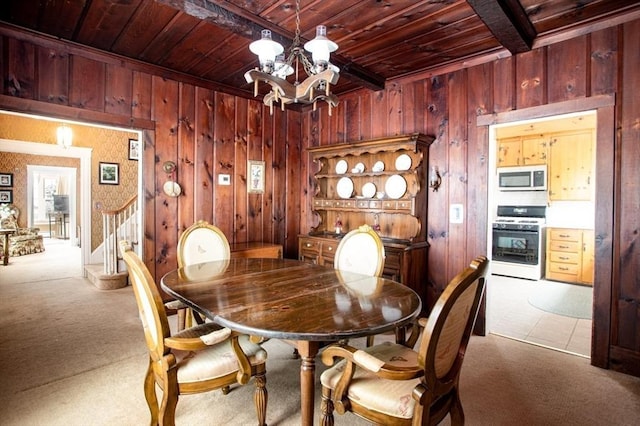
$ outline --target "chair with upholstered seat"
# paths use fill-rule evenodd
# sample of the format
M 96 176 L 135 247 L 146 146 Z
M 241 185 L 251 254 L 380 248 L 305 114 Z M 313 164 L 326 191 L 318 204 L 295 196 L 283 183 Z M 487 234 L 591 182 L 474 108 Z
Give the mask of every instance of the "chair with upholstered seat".
M 381 277 L 384 268 L 385 254 L 384 246 L 379 236 L 371 226 L 365 224 L 347 233 L 341 240 L 336 250 L 334 261 L 334 268 L 343 271 L 360 273 L 368 276 Z M 367 345 L 370 346 L 373 344 L 374 335 L 367 337 Z
M 177 259 L 178 267 L 182 267 L 204 262 L 228 259 L 230 258 L 230 245 L 224 233 L 217 227 L 203 220 L 199 220 L 186 229 L 180 236 L 177 247 Z M 182 302 L 176 300 L 165 303 L 166 309 L 173 309 L 177 311 L 178 319 L 177 327 L 178 331 L 184 330 L 192 325 L 192 317 L 199 324 L 203 324 L 203 319 Z
M 2 204 L 0 207 L 0 228 L 13 230 L 15 232 L 8 238 L 9 244 L 8 249 L 8 253 L 10 257 L 20 256 L 25 255 L 44 252 L 45 250 L 43 236 L 39 234 L 40 229 L 36 227 L 19 227 L 20 209 L 12 204 Z M 4 249 L 4 239 L 0 238 L 0 254 Z
M 198 393 L 219 389 L 223 390 L 234 384 L 246 384 L 253 376 L 256 384 L 254 399 L 259 425 L 266 425 L 267 392 L 266 387 L 266 351 L 258 345 L 251 342 L 248 336 L 242 335 L 212 323 L 208 323 L 171 335 L 168 321 L 160 293 L 146 266 L 132 250 L 129 241 L 120 241 L 120 249 L 128 270 L 129 278 L 135 294 L 149 354 L 149 363 L 144 383 L 144 393 L 151 415 L 151 425 L 173 425 L 175 421 L 175 411 L 179 395 Z M 162 402 L 159 407 L 156 393 L 156 385 L 162 390 Z
M 360 273 L 366 275 L 380 277 L 384 268 L 385 253 L 383 244 L 378 234 L 368 225 L 363 225 L 349 232 L 342 238 L 336 250 L 334 261 L 334 268 L 339 270 Z
M 341 414 L 349 411 L 378 424 L 395 425 L 434 425 L 442 421 L 447 415 L 451 415 L 451 425 L 464 425 L 464 416 L 458 388 L 461 369 L 466 349 L 476 318 L 480 301 L 483 294 L 489 261 L 483 256 L 479 256 L 462 272 L 452 279 L 435 304 L 428 318 L 419 320 L 419 325 L 424 327 L 418 350 L 397 343 L 387 342 L 363 349 L 358 349 L 345 345 L 332 345 L 324 349 L 322 359 L 325 364 L 332 365 L 338 358 L 342 359 L 322 374 L 322 425 L 333 425 L 333 410 Z

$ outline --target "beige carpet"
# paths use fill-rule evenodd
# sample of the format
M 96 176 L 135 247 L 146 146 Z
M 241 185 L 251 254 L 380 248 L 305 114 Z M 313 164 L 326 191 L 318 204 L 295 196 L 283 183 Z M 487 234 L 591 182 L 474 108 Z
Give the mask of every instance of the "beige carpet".
M 146 365 L 146 350 L 131 288 L 102 292 L 74 272 L 74 258 L 77 248 L 52 242 L 45 253 L 12 259 L 10 265 L 0 268 L 0 390 L 0 425 L 145 425 L 149 418 L 142 391 L 142 380 Z M 528 426 L 547 425 L 636 425 L 640 409 L 640 379 L 589 366 L 589 360 L 495 336 L 471 338 L 460 387 L 468 425 L 514 425 L 526 422 Z M 253 382 L 224 396 L 219 392 L 182 397 L 178 404 L 177 425 L 251 425 L 256 423 L 252 400 Z M 269 394 L 267 420 L 270 425 L 299 425 L 299 361 L 291 359 L 291 347 L 272 339 L 264 345 L 269 354 L 267 383 Z M 350 416 L 336 416 L 336 425 L 364 425 L 364 421 Z M 319 411 L 319 386 L 315 409 Z

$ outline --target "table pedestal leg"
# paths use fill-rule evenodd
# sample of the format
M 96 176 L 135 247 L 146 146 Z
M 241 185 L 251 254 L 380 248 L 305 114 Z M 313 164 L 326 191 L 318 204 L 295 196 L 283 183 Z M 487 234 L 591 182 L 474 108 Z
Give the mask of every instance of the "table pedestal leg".
M 307 341 L 298 341 L 297 345 L 299 353 L 301 357 L 300 380 L 301 390 L 301 425 L 306 426 L 313 426 L 315 394 L 315 358 L 319 349 L 319 342 Z

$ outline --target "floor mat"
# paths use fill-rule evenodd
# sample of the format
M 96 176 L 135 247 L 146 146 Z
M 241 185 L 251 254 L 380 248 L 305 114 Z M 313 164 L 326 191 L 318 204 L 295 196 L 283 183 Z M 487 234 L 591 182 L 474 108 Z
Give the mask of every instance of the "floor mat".
M 588 319 L 592 319 L 593 293 L 593 288 L 589 286 L 584 286 L 552 281 L 540 281 L 537 287 L 533 291 L 528 300 L 531 305 L 539 309 L 556 314 L 566 316 L 577 318 Z

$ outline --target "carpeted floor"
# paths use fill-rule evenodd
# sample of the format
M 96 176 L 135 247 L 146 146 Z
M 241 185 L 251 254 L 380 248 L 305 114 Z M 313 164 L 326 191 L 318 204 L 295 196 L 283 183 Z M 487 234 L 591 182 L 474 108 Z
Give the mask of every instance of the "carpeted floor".
M 149 418 L 142 390 L 142 381 L 146 366 L 146 349 L 131 287 L 109 291 L 99 291 L 87 280 L 69 273 L 62 265 L 73 255 L 61 253 L 71 248 L 60 246 L 47 251 L 56 258 L 56 265 L 47 266 L 46 256 L 17 258 L 5 267 L 0 266 L 0 373 L 0 424 L 10 426 L 147 425 Z M 461 381 L 461 395 L 468 425 L 515 425 L 525 421 L 529 426 L 556 425 L 635 425 L 640 411 L 640 379 L 590 366 L 590 360 L 490 335 L 486 337 L 473 337 L 468 349 Z M 256 423 L 252 399 L 253 385 L 251 381 L 247 386 L 237 387 L 228 396 L 218 392 L 181 397 L 177 409 L 177 425 L 251 425 Z M 291 346 L 271 339 L 264 344 L 269 354 L 267 380 L 269 394 L 267 420 L 270 425 L 293 426 L 299 424 L 299 361 L 291 358 Z M 336 425 L 365 425 L 363 420 L 349 416 L 336 416 Z M 320 405 L 318 385 L 316 395 L 316 413 Z M 24 277 L 42 277 L 28 282 Z M 325 368 L 318 359 L 318 371 Z
M 539 282 L 535 289 L 528 299 L 530 304 L 539 309 L 556 314 L 575 318 L 592 319 L 593 293 L 593 288 L 589 286 L 578 285 L 561 282 L 543 280 Z

